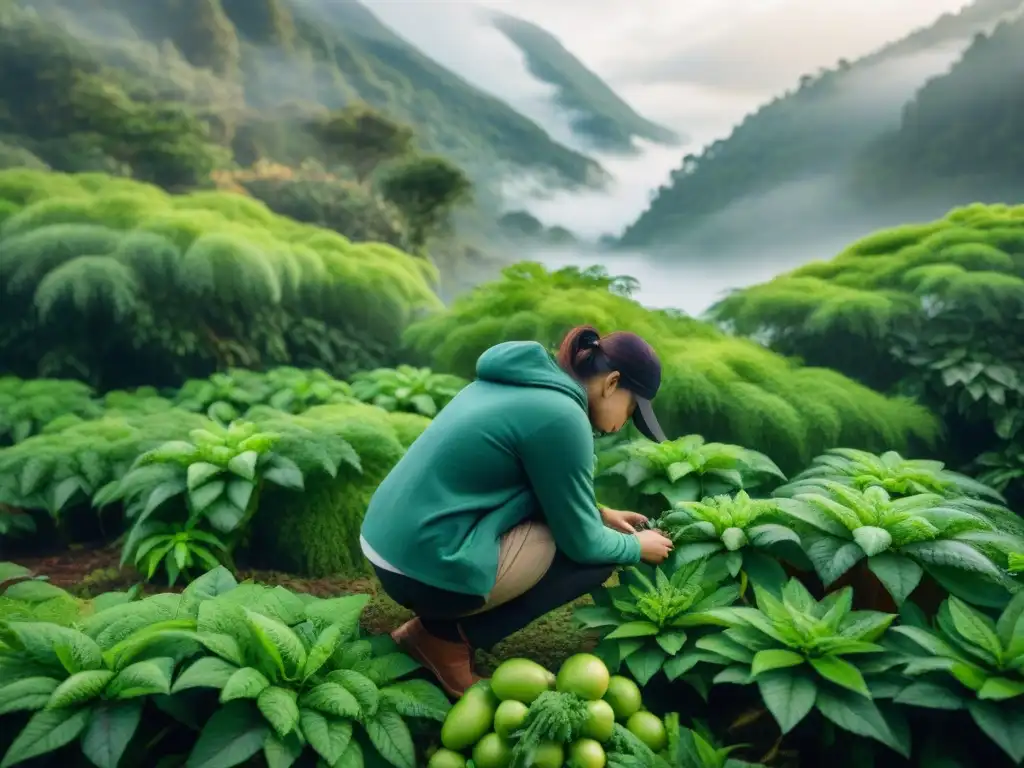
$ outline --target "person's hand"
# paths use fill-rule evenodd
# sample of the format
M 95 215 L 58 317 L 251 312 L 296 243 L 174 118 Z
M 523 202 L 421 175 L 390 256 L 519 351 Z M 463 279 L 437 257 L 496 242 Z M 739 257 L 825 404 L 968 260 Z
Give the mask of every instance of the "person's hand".
M 669 555 L 673 547 L 672 541 L 659 530 L 649 529 L 635 534 L 640 542 L 641 550 L 641 560 L 647 564 L 657 565 L 663 562 Z
M 602 507 L 601 512 L 603 522 L 608 527 L 623 533 L 630 534 L 634 534 L 649 522 L 647 517 L 635 512 L 623 511 Z

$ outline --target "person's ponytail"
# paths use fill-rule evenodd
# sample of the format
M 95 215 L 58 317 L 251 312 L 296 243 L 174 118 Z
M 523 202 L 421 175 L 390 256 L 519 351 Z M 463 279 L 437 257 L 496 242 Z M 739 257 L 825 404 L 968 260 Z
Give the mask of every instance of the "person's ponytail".
M 592 371 L 594 358 L 600 346 L 600 334 L 596 329 L 590 326 L 579 326 L 569 331 L 562 341 L 556 357 L 561 368 L 570 375 L 579 380 L 586 379 Z

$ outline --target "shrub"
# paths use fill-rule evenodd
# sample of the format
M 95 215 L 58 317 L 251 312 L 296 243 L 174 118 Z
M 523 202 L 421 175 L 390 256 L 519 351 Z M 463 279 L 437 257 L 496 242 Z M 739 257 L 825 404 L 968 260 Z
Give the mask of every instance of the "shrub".
M 669 312 L 646 310 L 637 303 L 612 291 L 618 284 L 606 275 L 569 269 L 550 273 L 538 265 L 522 264 L 506 269 L 502 279 L 482 286 L 456 300 L 449 310 L 413 324 L 405 335 L 406 342 L 436 369 L 471 378 L 478 356 L 493 344 L 510 340 L 535 340 L 552 349 L 569 329 L 581 323 L 590 323 L 604 332 L 624 328 L 645 337 L 658 352 L 663 364 L 663 384 L 656 403 L 660 420 L 669 433 L 699 433 L 711 441 L 735 443 L 771 455 L 785 471 L 794 471 L 828 448 L 841 444 L 868 450 L 902 449 L 909 444 L 936 438 L 936 422 L 923 409 L 904 400 L 887 399 L 832 371 L 801 367 L 748 341 L 727 337 L 710 326 Z
M 0 667 L 6 672 L 0 692 L 0 715 L 28 711 L 32 716 L 7 750 L 2 765 L 11 766 L 75 743 L 89 760 L 99 766 L 116 766 L 136 738 L 143 738 L 146 721 L 159 713 L 171 719 L 155 741 L 174 735 L 175 748 L 189 747 L 189 766 L 238 765 L 261 752 L 270 765 L 289 765 L 306 753 L 331 765 L 375 755 L 396 768 L 415 768 L 417 760 L 406 717 L 443 720 L 450 706 L 442 691 L 425 682 L 400 680 L 419 666 L 398 651 L 388 637 L 365 639 L 358 635 L 358 622 L 366 596 L 319 599 L 278 588 L 238 583 L 221 567 L 197 579 L 180 595 L 159 595 L 102 609 L 72 628 L 36 621 L 7 621 L 0 632 Z M 187 726 L 200 725 L 198 739 Z
M 0 377 L 0 446 L 19 442 L 40 432 L 45 425 L 58 417 L 70 415 L 87 418 L 98 415 L 100 410 L 94 399 L 92 390 L 85 384 L 74 381 L 39 379 L 26 381 L 15 377 Z
M 208 192 L 174 196 L 140 183 L 93 174 L 75 176 L 27 171 L 0 171 L 0 203 L 17 206 L 0 228 L 0 280 L 5 292 L 0 328 L 7 338 L 6 367 L 19 375 L 72 375 L 104 390 L 141 384 L 167 386 L 233 366 L 257 367 L 291 363 L 323 368 L 339 374 L 388 362 L 407 323 L 420 312 L 441 306 L 431 287 L 437 276 L 432 265 L 382 244 L 354 245 L 340 235 L 277 216 L 260 203 L 238 195 Z
M 428 369 L 402 365 L 395 369 L 381 369 L 358 373 L 352 378 L 351 394 L 361 401 L 369 403 L 388 411 L 398 411 L 414 413 L 431 418 L 453 399 L 468 382 L 456 376 L 434 373 Z
M 370 499 L 379 484 L 402 456 L 417 431 L 416 417 L 409 414 L 389 414 L 366 404 L 316 407 L 295 419 L 318 430 L 334 432 L 348 442 L 359 456 L 360 472 L 349 465 L 340 466 L 336 478 L 322 474 L 309 478 L 302 495 L 276 491 L 268 492 L 263 502 L 272 513 L 258 516 L 254 521 L 253 543 L 249 555 L 269 567 L 305 575 L 320 576 L 342 573 L 363 574 L 367 568 L 359 543 L 359 529 Z M 417 430 L 422 431 L 429 422 L 420 417 Z M 267 428 L 274 428 L 274 422 L 263 422 Z

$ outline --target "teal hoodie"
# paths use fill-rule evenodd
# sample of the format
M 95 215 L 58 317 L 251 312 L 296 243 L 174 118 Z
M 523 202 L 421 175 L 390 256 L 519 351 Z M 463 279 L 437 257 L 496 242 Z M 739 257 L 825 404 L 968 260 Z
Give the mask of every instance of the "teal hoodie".
M 507 342 L 488 349 L 477 361 L 478 380 L 470 384 L 437 416 L 380 485 L 371 500 L 361 530 L 364 540 L 380 558 L 408 577 L 437 588 L 476 595 L 488 595 L 495 583 L 501 535 L 534 514 L 541 512 L 560 551 L 571 560 L 587 564 L 634 564 L 640 559 L 638 538 L 604 527 L 593 489 L 594 442 L 584 387 L 564 373 L 542 345 L 534 342 Z

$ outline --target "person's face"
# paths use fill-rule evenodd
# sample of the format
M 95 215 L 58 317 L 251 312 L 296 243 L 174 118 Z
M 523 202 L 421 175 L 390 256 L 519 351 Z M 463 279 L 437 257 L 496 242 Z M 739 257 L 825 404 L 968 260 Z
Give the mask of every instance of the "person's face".
M 620 386 L 620 375 L 617 371 L 595 377 L 587 383 L 590 422 L 596 431 L 605 434 L 614 433 L 622 429 L 631 418 L 636 407 L 635 399 L 632 393 Z

